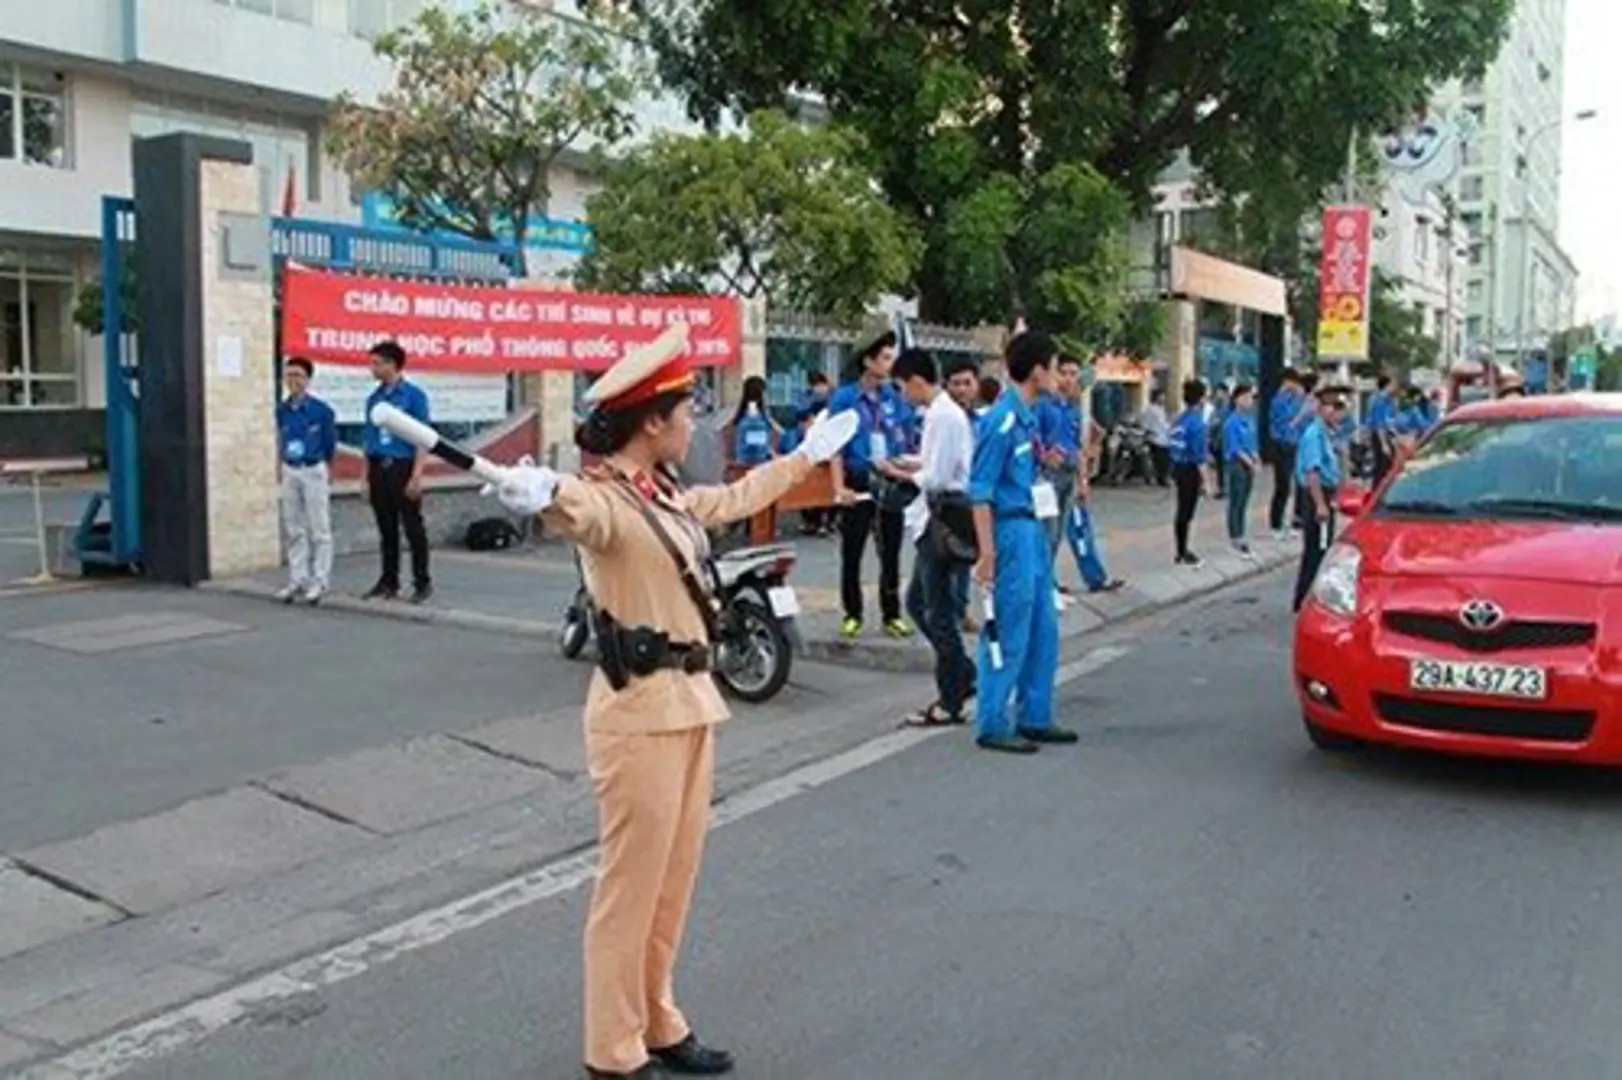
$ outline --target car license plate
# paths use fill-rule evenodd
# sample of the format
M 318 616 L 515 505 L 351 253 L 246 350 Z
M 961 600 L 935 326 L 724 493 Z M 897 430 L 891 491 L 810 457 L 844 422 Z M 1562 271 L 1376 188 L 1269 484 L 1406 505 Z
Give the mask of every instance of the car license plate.
M 795 590 L 791 587 L 781 586 L 768 589 L 768 600 L 771 606 L 773 614 L 780 619 L 798 616 L 801 610 Z
M 1542 701 L 1548 694 L 1547 672 L 1543 668 L 1476 662 L 1462 662 L 1422 659 L 1410 662 L 1410 687 L 1417 691 L 1455 693 Z

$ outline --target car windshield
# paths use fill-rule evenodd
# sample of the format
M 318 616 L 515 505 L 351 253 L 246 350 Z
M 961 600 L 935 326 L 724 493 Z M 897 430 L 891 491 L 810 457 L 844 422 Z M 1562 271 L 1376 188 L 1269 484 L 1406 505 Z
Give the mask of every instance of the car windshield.
M 1385 490 L 1375 511 L 1380 515 L 1567 521 L 1622 524 L 1622 417 L 1595 415 L 1449 423 L 1441 427 L 1404 465 L 1398 477 Z

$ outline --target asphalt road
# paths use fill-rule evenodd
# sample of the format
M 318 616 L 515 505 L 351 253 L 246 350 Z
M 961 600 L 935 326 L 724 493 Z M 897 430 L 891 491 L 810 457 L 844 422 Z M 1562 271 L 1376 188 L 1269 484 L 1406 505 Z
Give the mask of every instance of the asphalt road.
M 1622 1075 L 1622 1035 L 1611 1004 L 1622 997 L 1622 924 L 1613 892 L 1622 876 L 1622 788 L 1606 776 L 1377 754 L 1334 760 L 1308 749 L 1288 688 L 1287 574 L 1278 574 L 1163 622 L 1140 625 L 1133 653 L 1071 686 L 1063 712 L 1085 735 L 1081 746 L 1025 760 L 986 757 L 956 734 L 938 738 L 715 832 L 682 972 L 684 1004 L 703 1035 L 740 1053 L 740 1077 L 776 1080 L 1051 1077 L 1138 1080 L 1608 1077 Z M 272 1078 L 543 1080 L 577 1076 L 580 891 L 525 908 L 229 1030 L 133 1074 L 146 1080 L 268 1080 Z

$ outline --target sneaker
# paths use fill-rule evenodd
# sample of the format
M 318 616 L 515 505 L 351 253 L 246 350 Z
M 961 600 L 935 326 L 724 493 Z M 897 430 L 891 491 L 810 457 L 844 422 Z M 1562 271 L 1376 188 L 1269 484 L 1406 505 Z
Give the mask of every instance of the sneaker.
M 861 636 L 863 629 L 862 620 L 856 618 L 848 617 L 842 621 L 839 633 L 841 638 L 848 640 L 855 640 Z
M 1185 566 L 1196 569 L 1203 566 L 1203 560 L 1195 553 L 1189 552 L 1178 556 L 1175 561 L 1177 565 Z
M 278 590 L 273 596 L 276 600 L 284 604 L 292 604 L 299 599 L 304 590 L 302 585 L 290 584 Z
M 425 603 L 433 597 L 434 590 L 432 585 L 426 583 L 421 585 L 415 586 L 410 597 L 410 603 L 420 605 Z
M 976 745 L 983 750 L 1020 755 L 1028 755 L 1037 753 L 1039 749 L 1037 744 L 1017 735 L 980 736 L 976 740 Z
M 306 604 L 313 607 L 319 605 L 327 590 L 324 586 L 316 585 L 309 588 L 304 592 L 303 600 Z
M 399 594 L 398 586 L 380 581 L 363 595 L 363 599 L 372 600 L 376 599 L 391 600 L 397 599 Z
M 907 620 L 903 618 L 897 618 L 886 622 L 884 626 L 884 633 L 894 639 L 909 639 L 916 635 L 916 628 Z

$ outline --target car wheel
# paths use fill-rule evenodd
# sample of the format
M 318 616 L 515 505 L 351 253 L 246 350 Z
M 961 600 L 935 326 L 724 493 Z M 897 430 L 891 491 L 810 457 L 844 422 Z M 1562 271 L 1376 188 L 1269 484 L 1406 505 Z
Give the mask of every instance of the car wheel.
M 1360 749 L 1362 745 L 1360 740 L 1328 730 L 1314 723 L 1303 715 L 1303 725 L 1310 740 L 1316 749 L 1328 753 L 1347 753 Z

